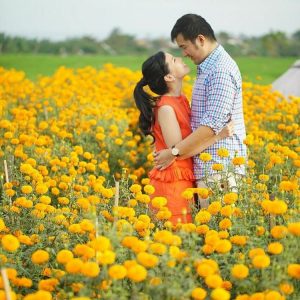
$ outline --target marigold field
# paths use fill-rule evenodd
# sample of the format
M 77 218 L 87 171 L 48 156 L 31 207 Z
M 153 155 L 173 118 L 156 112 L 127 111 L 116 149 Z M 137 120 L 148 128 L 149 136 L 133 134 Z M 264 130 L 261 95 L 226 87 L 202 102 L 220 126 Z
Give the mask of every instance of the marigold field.
M 299 152 L 300 120 L 299 116 L 300 98 L 292 97 L 286 99 L 278 92 L 272 92 L 270 87 L 245 82 L 243 87 L 244 109 L 247 131 L 248 161 L 237 157 L 232 163 L 236 165 L 246 164 L 247 176 L 239 181 L 238 191 L 195 189 L 184 191 L 184 197 L 192 204 L 191 198 L 195 192 L 210 199 L 209 209 L 193 210 L 194 223 L 172 226 L 168 219 L 170 215 L 163 197 L 155 197 L 151 202 L 158 210 L 155 219 L 149 217 L 148 205 L 153 189 L 146 174 L 153 165 L 151 140 L 141 138 L 137 128 L 138 113 L 134 106 L 132 91 L 141 74 L 125 68 L 117 68 L 107 63 L 101 71 L 90 67 L 76 70 L 61 67 L 52 77 L 40 77 L 35 83 L 25 78 L 24 73 L 0 68 L 0 168 L 1 172 L 0 239 L 0 262 L 2 273 L 0 280 L 0 299 L 9 299 L 7 279 L 11 290 L 10 299 L 39 300 L 58 299 L 168 299 L 259 300 L 300 299 L 300 244 L 299 195 L 300 159 Z M 192 79 L 185 80 L 184 93 L 191 99 Z M 222 164 L 213 168 L 222 172 Z M 201 158 L 209 160 L 209 156 L 204 153 Z M 226 157 L 226 148 L 219 154 Z

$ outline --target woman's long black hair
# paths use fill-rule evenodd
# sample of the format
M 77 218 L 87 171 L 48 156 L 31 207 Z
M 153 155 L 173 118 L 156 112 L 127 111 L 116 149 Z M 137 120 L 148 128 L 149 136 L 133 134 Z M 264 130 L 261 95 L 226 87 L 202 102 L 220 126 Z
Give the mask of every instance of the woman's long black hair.
M 168 92 L 168 87 L 163 77 L 169 73 L 168 65 L 167 67 L 165 53 L 161 51 L 146 59 L 142 66 L 142 72 L 143 76 L 141 80 L 136 84 L 134 91 L 134 97 L 136 105 L 140 112 L 139 121 L 139 127 L 145 136 L 150 135 L 155 139 L 152 132 L 151 128 L 154 121 L 154 115 L 153 108 L 155 107 L 158 97 L 154 97 L 144 91 L 144 87 L 148 85 L 151 91 L 160 96 Z

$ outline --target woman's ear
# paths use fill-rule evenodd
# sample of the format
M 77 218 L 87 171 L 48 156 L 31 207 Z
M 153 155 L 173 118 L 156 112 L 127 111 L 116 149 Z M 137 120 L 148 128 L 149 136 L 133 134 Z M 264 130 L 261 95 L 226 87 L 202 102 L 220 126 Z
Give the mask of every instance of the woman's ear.
M 175 81 L 175 77 L 173 75 L 169 74 L 168 74 L 164 76 L 164 80 L 167 82 L 171 82 Z

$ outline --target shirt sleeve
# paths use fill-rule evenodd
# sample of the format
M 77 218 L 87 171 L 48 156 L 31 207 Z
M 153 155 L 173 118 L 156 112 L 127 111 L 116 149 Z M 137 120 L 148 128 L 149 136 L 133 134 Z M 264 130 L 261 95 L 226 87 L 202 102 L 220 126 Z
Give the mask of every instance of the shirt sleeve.
M 233 78 L 230 73 L 226 72 L 219 71 L 212 74 L 208 79 L 206 85 L 206 92 L 207 96 L 206 103 L 206 109 L 205 113 L 203 117 L 200 121 L 200 125 L 210 127 L 217 135 L 230 119 L 235 97 L 236 91 L 236 86 Z

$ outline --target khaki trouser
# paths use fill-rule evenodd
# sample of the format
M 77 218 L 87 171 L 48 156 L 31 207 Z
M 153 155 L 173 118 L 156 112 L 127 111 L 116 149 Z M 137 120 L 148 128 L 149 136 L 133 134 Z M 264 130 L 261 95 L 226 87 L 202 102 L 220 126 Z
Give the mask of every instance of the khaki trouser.
M 228 174 L 227 174 L 226 178 L 221 178 L 223 177 L 219 174 L 215 174 L 210 176 L 204 179 L 196 180 L 196 184 L 198 188 L 209 188 L 214 190 L 216 189 L 221 191 L 236 192 L 237 192 L 237 184 L 236 180 L 238 180 L 242 179 L 242 175 L 230 173 Z M 205 199 L 198 196 L 199 202 L 201 208 L 207 208 L 209 204 L 209 199 L 207 198 Z

